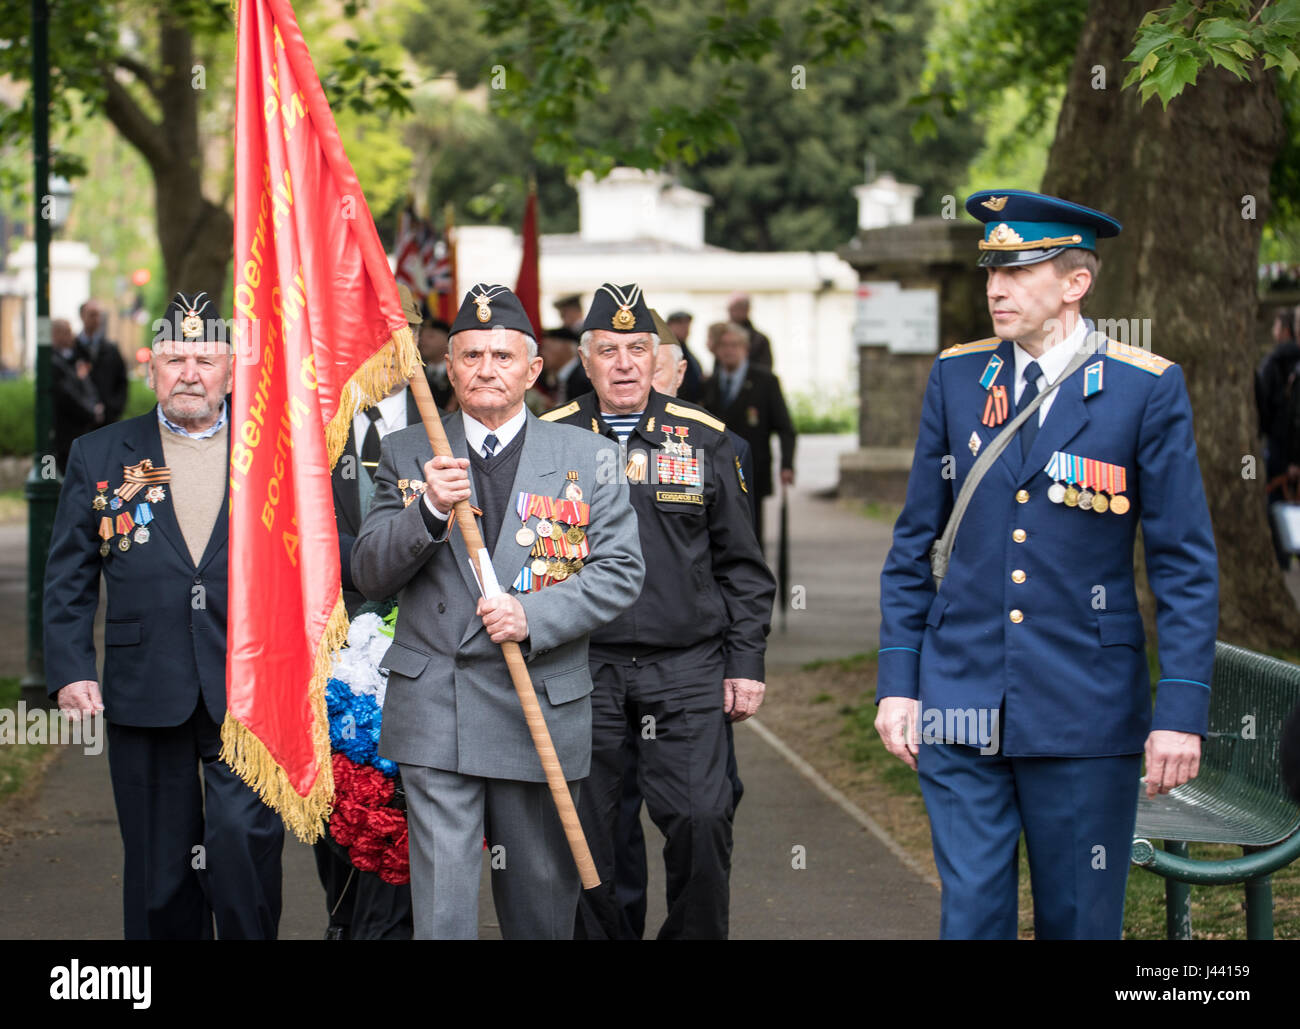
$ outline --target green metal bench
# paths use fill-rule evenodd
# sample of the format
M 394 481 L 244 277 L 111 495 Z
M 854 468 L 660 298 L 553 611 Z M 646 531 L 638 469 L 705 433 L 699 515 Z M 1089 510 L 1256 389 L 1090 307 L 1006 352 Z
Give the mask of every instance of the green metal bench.
M 1149 800 L 1141 783 L 1131 861 L 1165 878 L 1168 939 L 1191 939 L 1190 885 L 1245 884 L 1248 939 L 1273 939 L 1272 873 L 1300 857 L 1300 809 L 1289 799 L 1281 782 L 1279 748 L 1283 722 L 1300 701 L 1300 667 L 1219 641 L 1216 645 L 1208 732 L 1196 780 Z M 1242 846 L 1244 856 L 1218 861 L 1189 859 L 1187 842 L 1221 843 Z M 1165 840 L 1165 850 L 1157 849 L 1150 840 Z

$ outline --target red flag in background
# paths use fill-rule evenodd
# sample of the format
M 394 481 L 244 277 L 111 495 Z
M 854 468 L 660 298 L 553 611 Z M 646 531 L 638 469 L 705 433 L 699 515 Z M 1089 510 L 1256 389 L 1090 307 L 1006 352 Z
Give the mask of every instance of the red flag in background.
M 530 181 L 522 229 L 522 254 L 515 292 L 535 330 L 534 334 L 539 341 L 541 329 L 540 306 L 539 244 L 537 228 L 537 198 L 535 182 Z
M 460 302 L 457 284 L 457 258 L 453 218 L 453 206 L 447 203 L 445 210 L 444 229 L 445 252 L 437 270 L 435 289 L 438 293 L 437 316 L 450 325 L 455 321 Z
M 421 244 L 420 224 L 409 209 L 401 215 L 395 251 L 394 261 L 395 269 L 394 273 L 396 282 L 407 285 L 414 295 L 420 295 L 425 289 L 424 261 Z
M 334 652 L 347 637 L 330 477 L 355 413 L 379 399 L 420 365 L 389 265 L 288 0 L 243 0 L 238 11 L 235 208 L 235 366 L 233 384 L 227 680 L 228 705 L 221 754 L 303 840 L 318 838 L 334 797 L 324 688 Z

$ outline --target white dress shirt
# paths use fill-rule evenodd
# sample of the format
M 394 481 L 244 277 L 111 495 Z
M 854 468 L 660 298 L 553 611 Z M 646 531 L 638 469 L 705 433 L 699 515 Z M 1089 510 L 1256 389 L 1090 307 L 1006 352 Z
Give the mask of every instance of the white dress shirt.
M 1034 358 L 1017 343 L 1013 346 L 1015 381 L 1013 410 L 1017 407 L 1026 384 L 1023 376 L 1025 368 L 1033 361 L 1037 360 L 1040 370 L 1040 375 L 1037 381 L 1038 391 L 1042 392 L 1063 373 L 1087 335 L 1087 326 L 1083 320 L 1079 319 L 1073 331 L 1063 340 L 1047 350 L 1038 358 Z M 1056 394 L 1054 393 L 1043 401 L 1037 411 L 1039 427 L 1043 425 Z
M 403 388 L 394 394 L 382 400 L 375 407 L 380 411 L 380 417 L 375 423 L 381 439 L 391 433 L 407 427 L 407 389 Z M 353 418 L 353 430 L 357 453 L 359 456 L 369 429 L 370 419 L 365 411 L 359 411 Z

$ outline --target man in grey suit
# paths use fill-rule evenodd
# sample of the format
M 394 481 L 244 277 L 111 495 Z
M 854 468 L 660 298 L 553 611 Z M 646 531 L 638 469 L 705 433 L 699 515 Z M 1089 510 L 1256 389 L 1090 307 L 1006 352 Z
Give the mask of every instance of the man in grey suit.
M 571 938 L 580 882 L 499 644 L 510 639 L 521 645 L 558 757 L 576 803 L 578 782 L 590 771 L 592 681 L 587 658 L 588 634 L 628 608 L 640 594 L 644 573 L 636 521 L 619 469 L 617 446 L 588 431 L 541 422 L 525 409 L 522 399 L 542 368 L 530 324 L 517 298 L 504 286 L 477 285 L 467 294 L 452 328 L 448 370 L 461 409 L 443 420 L 455 458 L 434 457 L 422 425 L 395 432 L 383 440 L 374 498 L 352 550 L 352 580 L 367 598 L 400 597 L 394 642 L 382 663 L 390 670 L 379 753 L 399 763 L 407 797 L 415 937 L 470 938 L 477 936 L 477 899 L 483 840 L 491 847 L 493 895 L 503 935 L 509 938 Z M 492 575 L 506 592 L 480 597 L 479 577 L 450 511 L 463 498 L 478 510 Z

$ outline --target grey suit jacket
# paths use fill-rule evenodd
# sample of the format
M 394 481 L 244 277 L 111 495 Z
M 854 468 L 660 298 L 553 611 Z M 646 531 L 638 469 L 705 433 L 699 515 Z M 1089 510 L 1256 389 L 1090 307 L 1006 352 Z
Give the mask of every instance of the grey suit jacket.
M 423 465 L 434 456 L 421 424 L 384 437 L 374 499 L 351 552 L 354 584 L 369 598 L 400 597 L 395 639 L 381 664 L 390 669 L 379 752 L 391 760 L 485 777 L 541 782 L 544 777 L 499 645 L 491 642 L 475 609 L 479 593 L 460 531 L 434 539 L 422 519 L 419 499 L 404 507 L 397 479 L 424 479 Z M 513 489 L 501 527 L 492 563 L 502 588 L 509 591 L 531 550 L 514 539 L 520 524 L 513 502 L 519 491 L 562 497 L 567 471 L 577 471 L 584 501 L 590 503 L 590 556 L 576 575 L 532 593 L 517 594 L 528 620 L 529 638 L 523 647 L 535 689 L 567 780 L 588 775 L 591 743 L 591 680 L 587 654 L 589 633 L 630 607 L 640 593 L 644 575 L 636 518 L 618 468 L 618 451 L 611 441 L 572 426 L 543 423 L 530 413 Z M 462 415 L 454 412 L 443 420 L 454 455 L 468 457 Z

